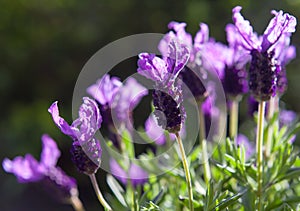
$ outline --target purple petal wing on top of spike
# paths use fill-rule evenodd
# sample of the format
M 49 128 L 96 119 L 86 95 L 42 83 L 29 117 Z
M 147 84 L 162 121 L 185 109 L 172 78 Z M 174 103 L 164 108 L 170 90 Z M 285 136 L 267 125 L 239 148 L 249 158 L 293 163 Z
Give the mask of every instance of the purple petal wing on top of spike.
M 254 49 L 259 49 L 260 47 L 260 42 L 257 37 L 255 33 L 253 33 L 253 29 L 249 21 L 244 19 L 244 18 L 240 13 L 240 12 L 242 8 L 241 6 L 237 6 L 232 10 L 233 14 L 233 20 L 237 29 L 240 33 L 243 38 L 244 38 L 245 42 L 243 43 L 245 48 L 249 50 Z
M 111 77 L 107 74 L 106 74 L 94 84 L 87 88 L 87 93 L 89 93 L 94 99 L 98 101 L 101 105 L 110 104 L 115 94 L 122 85 L 121 81 L 116 77 Z
M 74 131 L 71 127 L 63 118 L 59 116 L 58 102 L 56 101 L 49 107 L 48 111 L 52 116 L 54 122 L 58 127 L 61 131 L 61 132 L 74 138 L 76 138 L 76 134 L 75 136 Z
M 81 122 L 80 123 L 79 130 L 79 137 L 77 137 L 81 142 L 85 142 L 89 140 L 94 136 L 96 132 L 101 126 L 102 119 L 97 103 L 93 100 L 87 97 L 83 97 L 83 104 L 80 106 L 79 111 L 79 118 L 73 122 L 72 126 L 77 126 L 77 121 Z
M 43 148 L 41 155 L 41 164 L 48 168 L 56 166 L 57 161 L 61 154 L 58 148 L 56 143 L 49 135 L 45 134 L 42 136 Z
M 200 23 L 199 26 L 200 26 L 200 30 L 196 33 L 194 40 L 194 43 L 195 47 L 198 47 L 203 44 L 209 41 L 209 30 L 208 25 L 204 23 Z
M 165 77 L 166 76 L 168 72 L 167 67 L 165 61 L 160 58 L 155 56 L 155 54 L 144 53 L 140 53 L 142 54 L 139 54 L 138 67 L 137 72 L 138 70 L 138 73 L 146 77 L 147 78 L 157 82 L 161 82 L 164 81 Z
M 190 53 L 188 47 L 185 45 L 175 41 L 176 40 L 172 40 L 169 44 L 169 53 L 167 61 L 168 67 L 168 72 L 174 75 L 172 76 L 175 78 L 187 63 L 189 59 L 190 55 Z
M 173 21 L 169 23 L 168 26 L 169 29 L 173 29 L 176 33 L 176 37 L 179 41 L 183 43 L 189 47 L 193 46 L 192 45 L 192 38 L 191 34 L 190 34 L 185 31 L 186 23 L 180 23 Z
M 269 23 L 263 35 L 262 47 L 262 51 L 265 51 L 278 41 L 281 36 L 286 33 L 290 33 L 295 32 L 295 30 L 297 22 L 295 17 L 287 13 L 283 13 L 283 11 L 278 12 L 274 10 L 272 12 L 275 16 Z
M 13 174 L 17 177 L 18 181 L 18 182 L 22 183 L 35 182 L 40 180 L 43 178 L 45 169 L 42 167 L 40 165 L 32 155 L 28 154 L 24 157 L 24 158 L 20 156 L 14 158 L 14 160 L 10 160 L 6 158 L 4 160 L 2 164 L 5 171 Z

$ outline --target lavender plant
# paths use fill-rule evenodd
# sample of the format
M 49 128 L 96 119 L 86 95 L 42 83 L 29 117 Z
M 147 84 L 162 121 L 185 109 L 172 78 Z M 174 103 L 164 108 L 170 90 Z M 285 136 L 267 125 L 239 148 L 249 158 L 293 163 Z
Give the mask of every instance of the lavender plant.
M 136 149 L 133 119 L 134 109 L 143 97 L 148 94 L 148 90 L 131 76 L 125 83 L 113 76 L 105 75 L 87 88 L 87 92 L 92 98 L 84 97 L 78 113 L 78 117 L 71 125 L 59 115 L 58 102 L 53 103 L 48 110 L 60 131 L 72 139 L 71 150 L 71 159 L 80 172 L 89 176 L 99 201 L 106 210 L 158 211 L 163 210 L 202 210 L 206 211 L 223 210 L 300 210 L 300 169 L 299 148 L 294 144 L 297 139 L 296 135 L 300 127 L 295 113 L 279 107 L 280 98 L 287 89 L 286 66 L 290 60 L 296 57 L 295 47 L 290 44 L 290 38 L 296 27 L 296 17 L 281 11 L 272 11 L 273 17 L 262 36 L 258 36 L 253 30 L 250 24 L 240 13 L 242 7 L 238 6 L 232 10 L 234 24 L 226 25 L 227 45 L 219 42 L 209 36 L 207 24 L 202 23 L 194 39 L 185 31 L 186 23 L 171 22 L 168 26 L 171 31 L 166 34 L 158 45 L 161 56 L 150 53 L 142 53 L 138 54 L 137 73 L 154 82 L 151 105 L 153 112 L 138 131 L 147 147 L 142 153 L 136 153 Z M 69 203 L 77 210 L 85 210 L 79 198 L 76 180 L 66 175 L 56 164 L 60 153 L 54 140 L 47 135 L 42 135 L 43 146 L 40 163 L 29 154 L 24 157 L 19 156 L 12 160 L 6 158 L 3 162 L 4 171 L 15 175 L 20 183 L 39 183 L 47 190 L 52 190 L 60 201 Z M 211 127 L 211 116 L 217 117 L 219 112 L 214 103 L 216 96 L 214 81 L 207 75 L 216 75 L 221 82 L 225 93 L 230 117 L 226 137 L 222 136 L 216 128 Z M 194 145 L 188 154 L 183 144 L 189 142 L 189 125 L 185 124 L 187 118 L 197 118 L 199 122 L 199 143 Z M 112 192 L 102 195 L 96 179 L 96 174 L 103 160 L 109 163 L 110 171 L 105 175 Z M 247 100 L 249 96 L 250 119 L 246 129 L 241 127 L 242 123 L 239 117 L 239 102 Z M 108 134 L 101 141 L 112 155 L 102 157 L 102 149 L 96 133 L 100 130 L 101 125 L 108 130 Z M 184 99 L 195 99 L 198 116 L 187 116 Z M 216 140 L 207 140 L 208 130 L 214 131 Z M 172 145 L 176 152 L 159 156 L 169 150 Z M 215 149 L 210 154 L 208 144 Z M 182 161 L 182 165 L 173 165 Z

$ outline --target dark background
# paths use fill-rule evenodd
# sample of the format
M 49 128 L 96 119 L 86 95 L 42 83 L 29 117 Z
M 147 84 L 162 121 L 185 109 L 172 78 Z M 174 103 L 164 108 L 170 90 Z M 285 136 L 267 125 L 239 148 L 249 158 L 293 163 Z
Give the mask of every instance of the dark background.
M 281 9 L 300 18 L 300 0 L 268 0 L 264 1 L 204 0 L 179 1 L 163 0 L 144 1 L 138 0 L 124 0 L 120 1 L 96 0 L 79 1 L 73 0 L 20 0 L 10 1 L 0 0 L 0 106 L 1 110 L 0 127 L 0 160 L 30 153 L 39 158 L 41 147 L 40 137 L 44 133 L 50 134 L 57 142 L 63 154 L 58 164 L 68 173 L 78 180 L 81 199 L 88 210 L 101 210 L 87 177 L 78 173 L 69 159 L 69 149 L 71 142 L 69 138 L 62 135 L 54 125 L 47 110 L 53 101 L 58 100 L 64 117 L 71 121 L 71 104 L 74 85 L 82 67 L 95 52 L 107 44 L 120 38 L 139 33 L 167 33 L 167 24 L 173 20 L 188 23 L 187 30 L 194 35 L 200 22 L 206 22 L 210 28 L 210 35 L 221 41 L 225 41 L 224 26 L 231 21 L 231 9 L 237 5 L 243 6 L 242 12 L 246 19 L 250 20 L 254 30 L 261 34 L 272 16 L 270 13 L 271 9 Z M 60 204 L 50 198 L 35 185 L 18 184 L 14 176 L 7 174 L 0 168 L 0 211 L 59 210 L 73 210 L 70 206 Z M 300 75 L 299 70 L 300 62 L 299 57 L 290 63 L 287 68 L 289 83 L 288 91 L 282 98 L 285 103 L 286 108 L 300 112 Z M 136 66 L 133 62 L 125 62 L 119 65 L 117 69 L 135 72 Z M 300 33 L 298 24 L 298 30 L 293 36 L 292 41 L 299 53 Z M 105 179 L 102 172 L 98 172 L 98 180 L 104 190 L 106 190 Z M 243 114 L 240 119 L 246 118 Z

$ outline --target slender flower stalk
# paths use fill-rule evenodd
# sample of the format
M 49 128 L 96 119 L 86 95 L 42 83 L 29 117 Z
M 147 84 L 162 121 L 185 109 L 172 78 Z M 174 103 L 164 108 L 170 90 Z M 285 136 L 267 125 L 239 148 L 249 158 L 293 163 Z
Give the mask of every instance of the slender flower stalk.
M 107 211 L 112 211 L 112 209 L 108 203 L 107 203 L 102 194 L 100 190 L 96 179 L 95 174 L 90 174 L 89 176 L 95 192 L 99 201 L 105 209 Z
M 208 187 L 211 176 L 210 167 L 208 157 L 207 148 L 206 133 L 205 120 L 202 108 L 202 103 L 200 102 L 198 102 L 199 110 L 199 120 L 200 124 L 199 125 L 200 129 L 199 138 L 199 143 L 202 148 L 202 157 L 204 168 L 204 177 L 207 187 Z
M 238 119 L 239 105 L 239 101 L 234 99 L 234 100 L 231 101 L 230 112 L 230 118 L 229 133 L 229 137 L 233 140 L 235 140 L 237 136 L 238 132 Z
M 74 196 L 70 198 L 70 203 L 73 207 L 75 211 L 85 211 L 84 207 L 81 201 L 78 197 L 79 196 Z
M 273 97 L 272 96 L 269 102 L 269 104 L 267 114 L 267 120 L 270 121 L 274 115 L 275 113 L 279 111 L 278 108 L 279 99 L 277 95 Z M 274 127 L 278 126 L 278 120 L 276 120 L 276 122 L 272 125 L 269 126 L 268 132 L 268 136 L 266 142 L 265 155 L 267 158 L 270 157 L 271 150 L 272 144 L 273 135 Z
M 259 101 L 258 114 L 258 121 L 257 130 L 256 143 L 257 161 L 256 166 L 257 164 L 257 181 L 258 185 L 257 190 L 257 209 L 258 211 L 263 210 L 262 198 L 263 174 L 263 140 L 264 122 L 265 104 L 266 104 L 265 101 L 261 101 L 260 103 Z
M 190 210 L 192 211 L 194 210 L 193 201 L 193 194 L 192 189 L 191 178 L 189 170 L 189 166 L 187 160 L 185 152 L 181 138 L 178 132 L 176 133 L 175 133 L 179 147 L 182 159 L 182 163 L 184 168 L 186 179 L 187 184 L 188 188 L 189 202 Z

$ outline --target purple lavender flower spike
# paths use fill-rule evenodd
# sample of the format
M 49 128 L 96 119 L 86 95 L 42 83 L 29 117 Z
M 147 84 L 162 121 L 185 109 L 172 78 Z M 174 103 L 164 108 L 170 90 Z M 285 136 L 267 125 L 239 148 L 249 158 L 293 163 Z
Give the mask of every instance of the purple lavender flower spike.
M 100 128 L 102 120 L 98 106 L 96 102 L 88 97 L 83 97 L 83 103 L 79 109 L 79 117 L 70 125 L 61 117 L 59 116 L 59 112 L 57 102 L 53 103 L 48 110 L 52 117 L 55 123 L 61 130 L 65 134 L 70 136 L 74 141 L 71 148 L 72 160 L 80 172 L 87 174 L 92 174 L 96 172 L 100 166 L 102 149 L 101 148 L 98 140 L 94 138 L 96 131 Z
M 25 157 L 18 156 L 12 160 L 5 158 L 2 164 L 5 171 L 9 173 L 13 173 L 17 178 L 18 182 L 23 183 L 39 182 L 52 196 L 53 192 L 57 199 L 62 200 L 66 200 L 78 194 L 77 185 L 75 179 L 66 175 L 60 168 L 56 166 L 57 161 L 60 156 L 60 152 L 54 140 L 48 135 L 45 134 L 42 136 L 43 148 L 41 155 L 41 161 L 39 162 L 30 154 L 25 155 Z
M 280 127 L 285 126 L 290 126 L 295 122 L 297 118 L 297 114 L 294 111 L 290 110 L 280 110 L 279 119 L 279 121 Z
M 120 166 L 116 160 L 112 159 L 111 158 L 109 163 L 110 165 L 111 172 L 123 185 L 127 185 L 128 181 L 127 179 L 130 179 L 131 183 L 135 189 L 138 185 L 142 185 L 144 184 L 148 181 L 148 177 L 149 177 L 148 173 L 139 166 L 133 163 L 131 163 L 127 170 L 127 172 Z
M 273 11 L 271 12 L 275 17 L 272 19 L 261 37 L 259 37 L 254 33 L 249 21 L 244 19 L 240 12 L 242 8 L 238 6 L 232 10 L 233 14 L 233 20 L 238 31 L 243 38 L 243 47 L 250 52 L 252 58 L 249 73 L 249 87 L 254 97 L 259 101 L 265 101 L 269 100 L 271 96 L 275 96 L 278 88 L 278 76 L 284 78 L 279 83 L 280 86 L 284 87 L 286 82 L 284 80 L 285 75 L 281 72 L 282 66 L 278 56 L 276 53 L 278 45 L 283 36 L 289 38 L 294 31 L 295 33 L 296 22 L 296 18 L 286 13 Z M 282 76 L 279 76 L 280 72 Z
M 243 146 L 245 149 L 245 155 L 247 161 L 255 152 L 255 147 L 249 140 L 246 136 L 242 134 L 238 134 L 237 139 L 236 137 L 236 141 L 235 141 L 237 146 Z
M 158 124 L 170 132 L 173 133 L 179 132 L 185 116 L 184 109 L 182 105 L 182 94 L 181 85 L 175 86 L 176 81 L 177 77 L 180 72 L 184 67 L 188 61 L 189 57 L 189 52 L 187 47 L 182 44 L 178 43 L 174 40 L 172 40 L 169 45 L 169 57 L 161 59 L 152 54 L 145 53 L 139 54 L 138 67 L 137 71 L 142 75 L 148 78 L 153 80 L 155 83 L 155 89 L 153 92 L 153 102 L 155 109 L 154 113 L 158 120 Z

